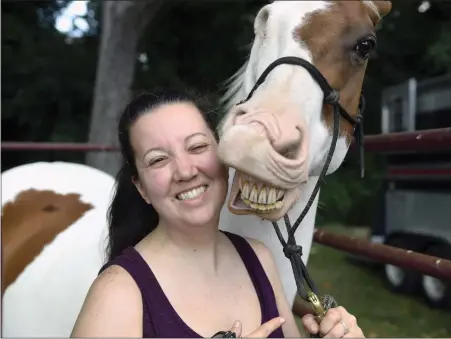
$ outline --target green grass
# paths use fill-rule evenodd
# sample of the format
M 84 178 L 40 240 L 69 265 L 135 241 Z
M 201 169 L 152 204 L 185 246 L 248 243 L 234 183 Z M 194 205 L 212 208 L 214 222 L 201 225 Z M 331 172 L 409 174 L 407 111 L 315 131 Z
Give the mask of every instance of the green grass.
M 366 337 L 422 337 L 426 338 L 451 337 L 451 312 L 437 309 L 430 308 L 419 296 L 415 297 L 403 295 L 391 292 L 388 288 L 381 269 L 370 264 L 360 263 L 355 260 L 351 260 L 348 254 L 317 244 L 313 244 L 308 264 L 309 271 L 321 294 L 331 294 L 337 299 L 338 303 L 357 317 L 358 322 Z M 324 228 L 333 232 L 349 234 L 356 236 L 365 236 L 365 232 L 360 229 L 353 229 L 336 226 L 330 226 Z

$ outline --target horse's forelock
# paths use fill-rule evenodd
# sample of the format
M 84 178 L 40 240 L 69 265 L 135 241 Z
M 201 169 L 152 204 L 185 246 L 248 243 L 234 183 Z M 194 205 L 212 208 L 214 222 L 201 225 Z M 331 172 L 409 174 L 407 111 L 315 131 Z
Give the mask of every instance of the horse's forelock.
M 373 12 L 376 16 L 378 20 L 381 19 L 381 15 L 378 8 L 374 2 L 375 1 L 369 0 L 362 0 L 362 3 Z

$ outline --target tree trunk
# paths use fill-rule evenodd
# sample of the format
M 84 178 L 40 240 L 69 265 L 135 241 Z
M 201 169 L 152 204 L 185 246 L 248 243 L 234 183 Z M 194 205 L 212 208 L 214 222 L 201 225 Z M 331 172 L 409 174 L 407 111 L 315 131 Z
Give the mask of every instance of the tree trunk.
M 119 116 L 130 98 L 130 91 L 134 76 L 134 71 L 138 41 L 144 29 L 161 6 L 164 0 L 155 0 L 139 1 L 106 1 L 102 3 L 102 21 L 101 40 L 99 52 L 89 135 L 89 143 L 107 145 L 117 145 L 117 124 Z M 113 175 L 117 173 L 120 165 L 118 152 L 92 152 L 87 154 L 86 160 L 87 164 Z

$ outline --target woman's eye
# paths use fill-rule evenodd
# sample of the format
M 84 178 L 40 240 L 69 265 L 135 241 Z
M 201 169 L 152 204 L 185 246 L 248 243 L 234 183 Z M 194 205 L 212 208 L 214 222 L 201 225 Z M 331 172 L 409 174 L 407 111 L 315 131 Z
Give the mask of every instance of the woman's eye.
M 161 162 L 166 158 L 163 157 L 160 157 L 152 159 L 149 163 L 149 166 L 155 165 Z
M 200 145 L 196 145 L 190 148 L 190 151 L 196 152 L 200 152 L 206 149 L 209 145 L 207 144 L 198 144 Z

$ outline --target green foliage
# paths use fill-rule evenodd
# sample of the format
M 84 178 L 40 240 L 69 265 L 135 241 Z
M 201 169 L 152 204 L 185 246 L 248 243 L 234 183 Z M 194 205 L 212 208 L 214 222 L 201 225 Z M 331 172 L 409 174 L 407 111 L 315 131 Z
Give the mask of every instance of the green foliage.
M 148 62 L 146 66 L 137 64 L 134 91 L 147 90 L 157 86 L 168 86 L 172 85 L 185 86 L 203 93 L 207 93 L 214 99 L 221 91 L 221 84 L 229 77 L 243 64 L 248 52 L 246 47 L 251 43 L 253 35 L 252 20 L 258 9 L 262 5 L 261 1 L 219 2 L 201 1 L 196 2 L 188 1 L 173 7 L 164 7 L 150 24 L 142 38 L 138 52 L 147 54 Z
M 378 192 L 382 186 L 383 182 L 383 160 L 381 156 L 369 154 L 365 157 L 366 170 L 364 179 L 360 179 L 360 169 L 359 164 L 355 156 L 350 155 L 340 169 L 335 173 L 326 177 L 325 182 L 321 189 L 320 200 L 318 209 L 317 222 L 319 224 L 334 222 L 356 225 L 367 225 L 371 222 L 378 199 Z
M 2 140 L 13 141 L 82 141 L 86 140 L 95 74 L 98 37 L 89 36 L 71 41 L 53 27 L 57 13 L 65 6 L 65 2 L 42 2 L 23 2 L 2 4 L 2 19 L 3 23 L 2 38 Z M 65 159 L 71 161 L 82 161 L 82 154 L 40 152 L 7 152 L 3 157 L 2 170 L 23 163 L 41 160 Z
M 437 40 L 431 45 L 426 54 L 425 62 L 431 63 L 431 67 L 434 72 L 441 73 L 447 73 L 451 72 L 451 21 L 442 24 Z

